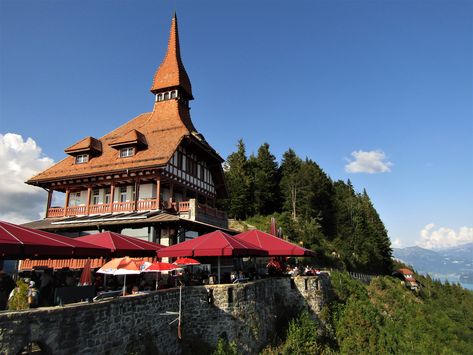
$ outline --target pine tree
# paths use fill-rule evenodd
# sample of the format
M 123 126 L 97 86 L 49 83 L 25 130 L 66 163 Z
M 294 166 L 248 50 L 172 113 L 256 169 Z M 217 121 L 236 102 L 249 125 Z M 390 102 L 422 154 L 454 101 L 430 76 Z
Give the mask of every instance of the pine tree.
M 252 164 L 253 190 L 256 213 L 263 215 L 269 215 L 279 210 L 280 201 L 279 184 L 278 164 L 275 156 L 269 151 L 269 144 L 265 143 L 258 148 L 258 154 L 256 158 L 252 158 Z
M 230 197 L 227 202 L 227 208 L 230 216 L 237 219 L 246 219 L 250 214 L 250 193 L 249 189 L 250 185 L 250 178 L 248 170 L 248 164 L 244 142 L 240 139 L 237 145 L 237 151 L 229 155 L 224 167 L 225 175 Z
M 302 161 L 291 148 L 288 151 L 284 153 L 280 169 L 280 175 L 281 177 L 280 186 L 283 204 L 283 210 L 290 212 L 293 220 L 297 220 L 299 199 L 300 199 L 303 192 L 302 182 L 299 175 L 301 170 Z

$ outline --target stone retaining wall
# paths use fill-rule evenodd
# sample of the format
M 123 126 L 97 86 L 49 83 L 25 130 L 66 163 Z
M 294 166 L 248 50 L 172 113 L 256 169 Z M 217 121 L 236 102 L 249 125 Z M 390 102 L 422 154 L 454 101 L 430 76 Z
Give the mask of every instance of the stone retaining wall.
M 0 354 L 16 354 L 29 343 L 34 342 L 40 345 L 44 351 L 54 354 L 109 354 L 146 353 L 173 354 L 206 352 L 216 345 L 218 337 L 225 334 L 228 339 L 236 342 L 241 353 L 254 353 L 261 349 L 270 340 L 281 325 L 300 311 L 306 309 L 316 316 L 328 299 L 329 276 L 323 274 L 318 276 L 289 278 L 271 278 L 243 284 L 182 287 L 182 320 L 181 324 L 182 340 L 177 337 L 177 322 L 169 324 L 177 316 L 164 314 L 168 311 L 178 311 L 179 289 L 164 290 L 149 294 L 125 297 L 94 303 L 85 303 L 17 312 L 0 312 Z

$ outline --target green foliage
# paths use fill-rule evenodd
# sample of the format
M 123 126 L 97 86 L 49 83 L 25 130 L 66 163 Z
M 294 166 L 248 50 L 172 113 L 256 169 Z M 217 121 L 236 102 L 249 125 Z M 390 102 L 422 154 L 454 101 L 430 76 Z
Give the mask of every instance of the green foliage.
M 275 157 L 269 150 L 269 144 L 265 143 L 258 149 L 257 157 L 251 156 L 249 162 L 251 179 L 253 190 L 253 210 L 257 213 L 265 215 L 271 214 L 279 209 L 280 194 L 279 193 L 279 187 L 278 164 Z
M 237 146 L 237 151 L 233 153 L 228 157 L 224 168 L 226 181 L 230 196 L 226 203 L 226 207 L 230 215 L 231 216 L 237 219 L 244 219 L 252 213 L 248 203 L 251 197 L 250 190 L 250 179 L 249 168 L 247 159 L 245 146 L 243 140 L 239 140 Z
M 319 346 L 317 342 L 317 327 L 314 321 L 306 311 L 297 318 L 291 321 L 288 329 L 286 341 L 282 349 L 282 354 L 314 354 L 319 352 Z
M 9 300 L 8 305 L 8 309 L 11 310 L 24 310 L 29 308 L 28 300 L 27 296 L 28 288 L 28 284 L 23 281 L 24 280 L 19 279 L 16 284 L 17 286 L 14 291 L 14 293 L 11 299 Z
M 278 223 L 287 238 L 317 252 L 319 266 L 329 266 L 361 272 L 390 274 L 392 269 L 392 252 L 387 232 L 366 191 L 357 194 L 350 182 L 337 181 L 333 182 L 321 168 L 311 159 L 301 160 L 291 148 L 284 153 L 279 168 L 275 156 L 269 151 L 269 145 L 265 142 L 258 150 L 258 155 L 247 158 L 244 143 L 240 140 L 237 146 L 237 151 L 231 154 L 226 161 L 225 170 L 230 197 L 225 203 L 230 216 L 236 219 L 247 219 L 248 224 L 268 232 L 270 215 L 276 217 Z
M 323 325 L 321 329 L 322 335 L 313 338 L 318 326 L 307 315 L 291 323 L 286 340 L 277 348 L 269 348 L 264 351 L 268 354 L 305 353 L 299 349 L 310 349 L 312 354 L 332 353 L 353 354 L 473 354 L 473 292 L 464 289 L 458 285 L 444 284 L 426 277 L 417 276 L 423 286 L 420 293 L 412 292 L 402 285 L 399 279 L 383 276 L 373 278 L 369 285 L 364 285 L 343 272 L 334 272 L 331 279 L 332 283 L 333 298 L 329 305 L 318 315 Z
M 237 347 L 236 343 L 234 341 L 228 342 L 228 340 L 224 337 L 219 337 L 219 338 L 216 349 L 215 350 L 212 354 L 213 355 L 236 355 L 238 354 Z

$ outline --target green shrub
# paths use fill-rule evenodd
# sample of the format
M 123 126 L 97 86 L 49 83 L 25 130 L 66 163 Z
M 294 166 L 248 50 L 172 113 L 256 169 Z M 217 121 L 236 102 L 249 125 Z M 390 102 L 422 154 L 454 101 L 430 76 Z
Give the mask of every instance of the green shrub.
M 293 354 L 297 355 L 310 354 L 316 354 L 322 352 L 317 342 L 317 325 L 307 312 L 304 312 L 297 318 L 291 321 L 288 329 L 286 341 L 282 349 L 282 354 Z
M 11 310 L 24 310 L 29 308 L 29 306 L 27 296 L 28 288 L 28 284 L 23 281 L 24 280 L 19 279 L 16 284 L 17 286 L 14 291 L 14 293 L 11 299 L 9 300 L 8 305 L 8 309 Z

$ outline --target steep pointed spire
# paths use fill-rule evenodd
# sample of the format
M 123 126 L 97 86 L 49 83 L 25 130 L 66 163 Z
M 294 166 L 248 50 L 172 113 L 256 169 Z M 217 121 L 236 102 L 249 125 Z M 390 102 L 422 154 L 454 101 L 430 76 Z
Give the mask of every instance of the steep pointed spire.
M 179 88 L 183 89 L 188 99 L 193 99 L 191 84 L 181 59 L 179 42 L 177 17 L 175 12 L 172 20 L 167 52 L 163 61 L 156 72 L 151 89 L 151 92 L 155 94 L 161 92 L 169 90 L 167 89 Z

